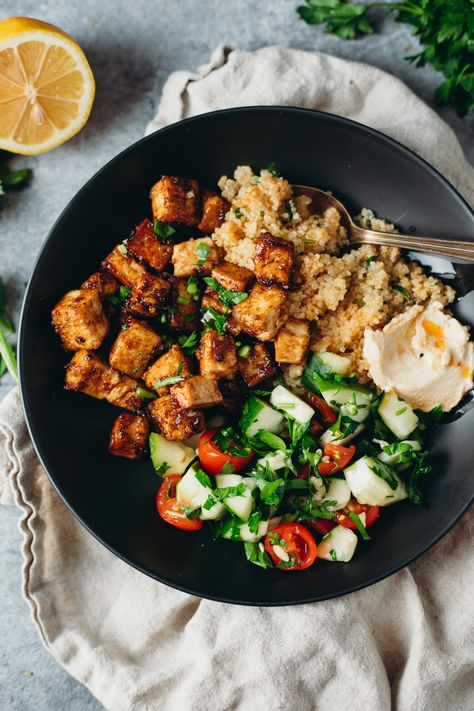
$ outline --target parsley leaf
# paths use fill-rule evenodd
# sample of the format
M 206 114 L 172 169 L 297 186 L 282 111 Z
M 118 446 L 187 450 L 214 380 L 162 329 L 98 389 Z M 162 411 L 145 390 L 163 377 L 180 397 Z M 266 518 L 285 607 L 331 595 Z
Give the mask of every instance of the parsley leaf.
M 207 330 L 213 330 L 222 335 L 224 333 L 226 322 L 226 315 L 220 313 L 211 307 L 207 307 L 201 311 L 202 315 L 201 317 L 201 321 Z
M 366 529 L 359 516 L 354 512 L 350 511 L 348 515 L 351 520 L 353 521 L 362 537 L 365 540 L 372 540 Z
M 216 292 L 220 301 L 227 307 L 240 303 L 249 297 L 246 292 L 230 291 L 221 286 L 216 279 L 209 277 L 204 277 L 203 281 L 212 289 Z
M 156 219 L 153 223 L 153 229 L 155 234 L 162 239 L 166 239 L 172 236 L 176 231 L 172 226 L 166 223 Z
M 259 543 L 245 542 L 244 547 L 247 560 L 252 563 L 264 569 L 271 567 L 274 567 L 270 557 L 265 550 L 261 550 Z
M 178 342 L 184 354 L 189 355 L 193 355 L 197 349 L 198 341 L 198 334 L 195 330 L 189 335 L 185 335 L 178 337 Z
M 420 453 L 411 472 L 406 481 L 406 488 L 409 498 L 417 505 L 421 505 L 423 502 L 423 495 L 418 486 L 420 478 L 429 474 L 432 472 L 432 466 L 425 462 L 429 452 L 425 451 Z

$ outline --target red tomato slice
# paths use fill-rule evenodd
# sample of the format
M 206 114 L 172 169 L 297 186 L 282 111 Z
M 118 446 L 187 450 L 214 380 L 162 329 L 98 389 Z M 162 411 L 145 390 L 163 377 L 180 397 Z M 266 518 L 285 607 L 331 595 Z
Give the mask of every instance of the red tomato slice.
M 180 505 L 177 502 L 175 492 L 177 482 L 181 479 L 181 475 L 169 475 L 162 483 L 158 491 L 156 501 L 158 512 L 165 521 L 180 529 L 188 531 L 195 531 L 201 529 L 203 525 L 203 521 L 198 519 L 190 519 L 185 516 Z
M 314 562 L 317 556 L 317 548 L 316 543 L 312 535 L 307 528 L 298 523 L 287 523 L 276 527 L 266 536 L 264 544 L 265 549 L 272 559 L 274 563 L 283 570 L 302 570 L 311 566 Z M 279 556 L 274 552 L 274 545 L 280 546 L 284 552 L 286 552 L 290 558 L 289 565 Z
M 366 528 L 371 527 L 379 516 L 379 506 L 373 506 L 366 504 L 360 504 L 355 498 L 351 498 L 350 502 L 345 508 L 335 512 L 337 523 L 345 527 L 355 530 L 358 528 L 355 523 L 349 516 L 350 512 L 356 513 L 360 518 L 360 514 L 365 514 L 365 524 L 362 518 L 362 522 Z
M 219 474 L 226 463 L 230 464 L 234 472 L 243 471 L 256 455 L 253 451 L 248 455 L 242 456 L 236 456 L 229 453 L 221 451 L 212 438 L 218 429 L 214 428 L 206 431 L 201 435 L 198 446 L 198 455 L 200 462 L 204 469 L 213 474 Z
M 330 444 L 325 445 L 323 452 L 324 457 L 328 457 L 330 461 L 321 461 L 318 467 L 319 473 L 324 476 L 329 476 L 345 468 L 352 459 L 356 451 L 356 447 L 353 445 L 346 447 L 330 443 Z
M 316 520 L 312 520 L 308 521 L 312 528 L 313 528 L 319 533 L 324 536 L 330 531 L 337 525 L 335 521 L 326 519 L 318 519 Z
M 307 391 L 304 398 L 316 411 L 326 424 L 332 424 L 336 421 L 338 416 L 331 406 L 326 403 L 323 399 L 314 393 Z

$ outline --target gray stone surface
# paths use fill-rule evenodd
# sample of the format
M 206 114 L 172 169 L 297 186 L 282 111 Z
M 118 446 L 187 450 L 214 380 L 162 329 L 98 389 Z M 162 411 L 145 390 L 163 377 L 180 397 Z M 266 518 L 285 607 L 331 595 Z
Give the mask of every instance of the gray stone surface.
M 84 182 L 115 154 L 142 136 L 145 124 L 152 117 L 164 79 L 175 69 L 192 68 L 205 61 L 213 49 L 222 42 L 249 49 L 270 44 L 281 44 L 310 50 L 315 49 L 370 63 L 395 74 L 431 105 L 433 91 L 440 77 L 429 68 L 417 69 L 403 60 L 418 46 L 406 27 L 380 17 L 377 35 L 350 43 L 326 35 L 320 28 L 310 27 L 299 21 L 295 12 L 298 0 L 200 0 L 146 0 L 68 1 L 2 0 L 0 19 L 14 15 L 39 17 L 58 25 L 75 37 L 87 53 L 97 81 L 97 96 L 89 123 L 77 137 L 51 153 L 35 158 L 16 158 L 13 165 L 33 167 L 34 178 L 30 187 L 9 197 L 7 205 L 0 218 L 0 273 L 6 282 L 11 310 L 17 324 L 22 294 L 39 249 L 59 213 Z M 14 509 L 2 509 L 0 513 L 0 592 L 2 600 L 0 619 L 0 709 L 28 711 L 82 711 L 102 708 L 83 686 L 68 676 L 44 649 L 31 621 L 20 591 L 21 560 L 20 537 L 16 524 L 18 516 Z M 474 162 L 473 117 L 460 121 L 451 110 L 443 109 L 440 113 L 456 132 L 470 160 Z M 12 385 L 7 377 L 0 383 L 0 398 Z

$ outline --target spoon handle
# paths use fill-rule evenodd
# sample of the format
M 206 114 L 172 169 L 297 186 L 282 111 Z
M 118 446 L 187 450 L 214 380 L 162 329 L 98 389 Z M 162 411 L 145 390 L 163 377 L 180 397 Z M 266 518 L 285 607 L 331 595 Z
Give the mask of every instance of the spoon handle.
M 363 228 L 351 224 L 350 242 L 360 244 L 364 243 L 382 246 L 392 246 L 447 257 L 454 257 L 465 260 L 470 262 L 474 262 L 474 242 L 458 240 L 452 240 L 414 235 L 404 235 L 395 233 L 381 232 Z

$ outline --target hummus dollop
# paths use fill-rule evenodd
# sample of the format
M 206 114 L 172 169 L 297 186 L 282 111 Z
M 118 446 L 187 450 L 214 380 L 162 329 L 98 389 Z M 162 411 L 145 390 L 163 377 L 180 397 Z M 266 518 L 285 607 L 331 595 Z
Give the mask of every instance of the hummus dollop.
M 377 331 L 367 328 L 364 334 L 363 355 L 369 365 L 369 375 L 380 389 L 387 391 L 393 390 L 413 407 L 426 412 L 439 405 L 447 412 L 457 405 L 465 393 L 473 388 L 474 353 L 474 343 L 469 340 L 469 330 L 453 317 L 443 311 L 443 305 L 436 301 L 427 306 L 415 305 L 404 313 L 394 318 L 381 330 Z

